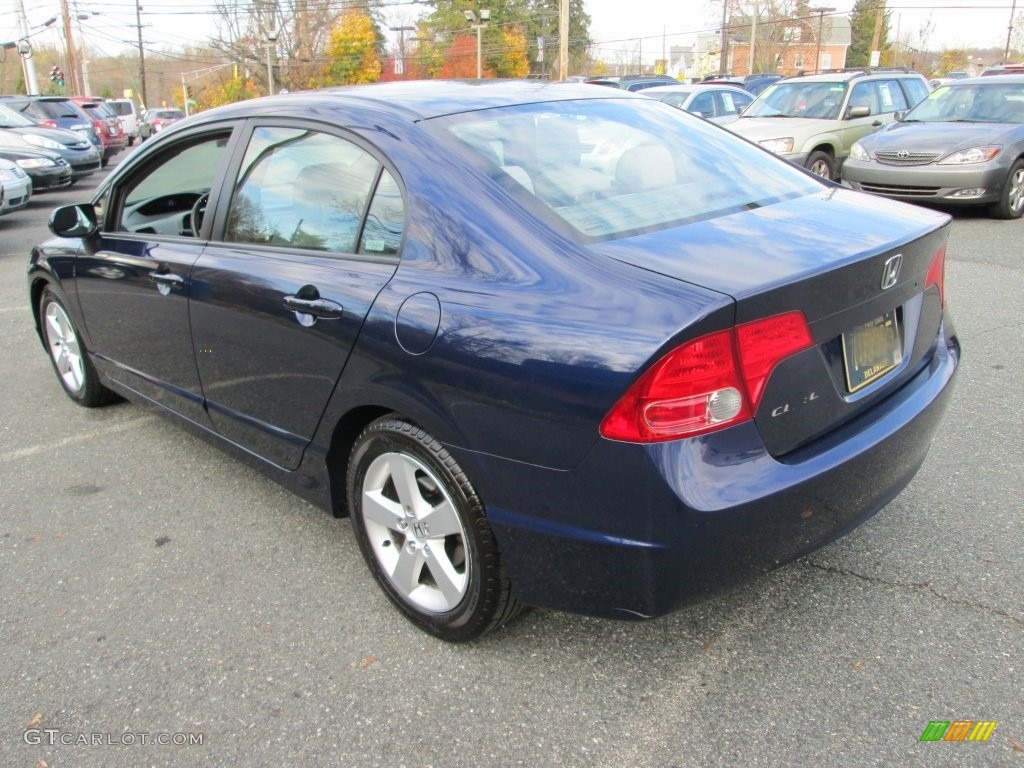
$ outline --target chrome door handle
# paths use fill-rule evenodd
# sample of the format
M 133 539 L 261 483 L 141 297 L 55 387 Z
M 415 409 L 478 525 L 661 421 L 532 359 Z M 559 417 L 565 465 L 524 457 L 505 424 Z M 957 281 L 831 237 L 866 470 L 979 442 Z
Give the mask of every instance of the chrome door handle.
M 293 295 L 285 295 L 282 302 L 289 310 L 325 319 L 336 319 L 342 317 L 344 312 L 343 307 L 337 303 L 323 298 L 309 299 Z

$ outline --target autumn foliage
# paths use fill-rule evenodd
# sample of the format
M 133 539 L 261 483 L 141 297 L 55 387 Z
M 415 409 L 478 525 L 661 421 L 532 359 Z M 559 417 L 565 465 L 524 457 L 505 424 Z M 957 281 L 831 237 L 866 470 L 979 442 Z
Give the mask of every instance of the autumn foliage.
M 342 13 L 330 35 L 326 51 L 328 62 L 322 73 L 322 85 L 357 84 L 376 82 L 380 78 L 382 67 L 377 51 L 374 24 L 368 12 L 361 8 L 351 7 Z

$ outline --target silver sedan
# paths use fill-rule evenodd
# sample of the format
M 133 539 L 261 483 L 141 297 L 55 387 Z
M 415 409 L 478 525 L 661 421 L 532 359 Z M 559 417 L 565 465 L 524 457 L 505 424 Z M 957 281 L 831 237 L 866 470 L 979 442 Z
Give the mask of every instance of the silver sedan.
M 641 91 L 642 95 L 652 97 L 720 124 L 728 123 L 737 119 L 741 111 L 753 101 L 755 97 L 741 87 L 725 85 L 696 85 L 671 85 L 651 87 Z
M 987 205 L 993 217 L 1014 220 L 1024 214 L 1024 74 L 994 78 L 962 79 L 939 87 L 900 120 L 854 144 L 849 158 L 843 167 L 843 183 L 851 188 L 906 201 L 954 205 Z

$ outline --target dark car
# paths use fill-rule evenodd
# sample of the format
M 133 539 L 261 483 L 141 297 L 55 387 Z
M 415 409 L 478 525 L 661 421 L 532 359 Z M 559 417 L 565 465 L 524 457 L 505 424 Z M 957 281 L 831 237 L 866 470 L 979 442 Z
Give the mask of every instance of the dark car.
M 905 201 L 963 206 L 987 205 L 992 216 L 1004 219 L 1017 219 L 1024 213 L 1024 74 L 955 80 L 939 88 L 895 123 L 855 143 L 843 172 L 843 183 L 853 188 Z
M 24 149 L 0 146 L 0 157 L 15 163 L 30 176 L 34 192 L 41 192 L 49 189 L 62 188 L 70 185 L 73 181 L 71 165 L 58 153 L 42 149 Z
M 167 412 L 336 515 L 349 515 L 365 561 L 386 595 L 416 625 L 447 640 L 466 640 L 496 628 L 528 604 L 629 620 L 660 615 L 811 551 L 867 519 L 897 495 L 919 468 L 950 397 L 960 352 L 943 294 L 949 216 L 843 189 L 813 176 L 682 110 L 619 90 L 527 82 L 447 83 L 436 80 L 295 93 L 247 101 L 201 113 L 143 144 L 105 180 L 91 202 L 57 209 L 50 219 L 56 237 L 33 249 L 27 280 L 39 334 L 67 396 L 91 407 L 121 395 Z
M 92 144 L 78 133 L 58 128 L 42 127 L 30 118 L 0 103 L 0 147 L 24 149 L 40 149 L 56 152 L 68 162 L 71 167 L 73 178 L 78 179 L 89 175 L 100 168 L 100 153 Z
M 60 128 L 77 132 L 89 139 L 94 146 L 102 149 L 102 143 L 96 131 L 91 117 L 76 102 L 65 96 L 34 96 L 0 96 L 0 102 L 36 121 L 40 126 Z

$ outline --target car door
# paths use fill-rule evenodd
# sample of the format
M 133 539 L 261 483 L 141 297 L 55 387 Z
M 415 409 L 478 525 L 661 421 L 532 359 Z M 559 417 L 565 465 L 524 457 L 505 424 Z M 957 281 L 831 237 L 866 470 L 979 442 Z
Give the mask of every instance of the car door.
M 208 423 L 191 341 L 188 302 L 191 289 L 190 272 L 206 245 L 193 230 L 192 217 L 226 165 L 232 129 L 223 127 L 188 135 L 146 155 L 114 181 L 97 203 L 101 229 L 98 247 L 85 249 L 76 262 L 76 287 L 87 330 L 98 362 L 112 379 L 154 401 L 199 423 Z
M 190 316 L 197 363 L 211 421 L 221 436 L 280 466 L 294 470 L 313 435 L 371 304 L 395 271 L 404 222 L 404 204 L 396 177 L 358 137 L 323 126 L 314 128 L 292 121 L 255 122 L 233 179 L 232 189 L 216 212 L 216 237 L 194 266 Z

